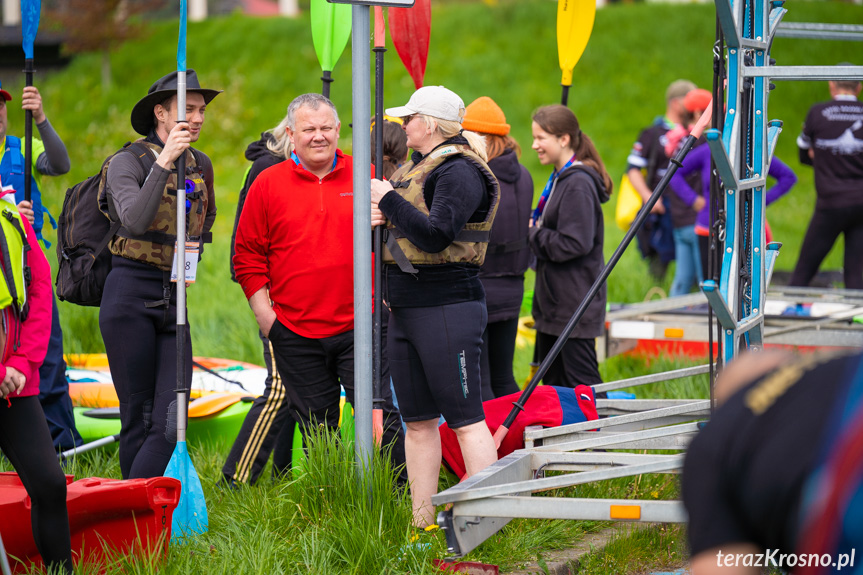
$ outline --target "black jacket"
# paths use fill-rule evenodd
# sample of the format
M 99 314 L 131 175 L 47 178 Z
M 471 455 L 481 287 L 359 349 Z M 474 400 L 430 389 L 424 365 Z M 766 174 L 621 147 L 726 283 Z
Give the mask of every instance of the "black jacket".
M 482 222 L 488 214 L 490 193 L 479 170 L 463 156 L 452 155 L 427 176 L 423 190 L 425 201 L 430 213 L 426 217 L 397 193 L 388 193 L 381 199 L 379 206 L 384 215 L 419 249 L 433 254 L 449 246 L 467 222 Z M 484 292 L 479 277 L 479 266 L 467 263 L 449 263 L 438 265 L 417 265 L 418 274 L 403 273 L 396 264 L 384 264 L 383 269 L 384 297 L 392 307 L 429 307 L 484 299 Z M 462 136 L 456 136 L 439 145 L 468 144 Z M 411 159 L 416 165 L 424 157 L 415 151 Z
M 530 251 L 527 240 L 533 193 L 533 181 L 527 169 L 520 164 L 514 150 L 506 150 L 503 154 L 489 161 L 488 165 L 498 180 L 500 187 L 500 202 L 491 232 L 489 246 L 479 276 L 485 290 L 489 323 L 517 318 L 520 311 L 524 289 L 524 274 L 529 265 Z
M 603 248 L 604 226 L 601 205 L 610 198 L 601 177 L 596 171 L 583 165 L 574 165 L 561 174 L 544 210 L 541 224 L 531 228 L 529 234 L 530 247 L 537 259 L 533 312 L 537 331 L 559 336 L 578 307 L 600 272 L 604 264 Z M 606 304 L 606 287 L 603 286 L 570 336 L 572 338 L 594 338 L 602 335 Z
M 231 279 L 237 283 L 233 262 L 235 251 L 235 243 L 237 230 L 241 214 L 248 191 L 258 175 L 266 169 L 284 160 L 284 158 L 273 154 L 267 147 L 267 143 L 275 138 L 268 132 L 263 132 L 260 139 L 249 144 L 245 152 L 246 159 L 253 162 L 239 195 L 231 239 L 229 260 Z

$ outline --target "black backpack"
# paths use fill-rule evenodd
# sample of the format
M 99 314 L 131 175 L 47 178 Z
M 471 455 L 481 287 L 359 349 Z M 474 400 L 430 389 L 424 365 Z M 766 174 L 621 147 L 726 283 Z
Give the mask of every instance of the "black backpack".
M 58 222 L 56 294 L 60 300 L 86 306 L 99 306 L 107 276 L 111 268 L 111 253 L 105 249 L 122 225 L 114 211 L 112 203 L 108 197 L 109 218 L 100 209 L 99 200 L 105 189 L 108 164 L 118 153 L 128 152 L 135 156 L 143 169 L 146 178 L 155 160 L 148 146 L 138 142 L 126 145 L 120 150 L 106 159 L 98 173 L 75 185 L 67 190 Z

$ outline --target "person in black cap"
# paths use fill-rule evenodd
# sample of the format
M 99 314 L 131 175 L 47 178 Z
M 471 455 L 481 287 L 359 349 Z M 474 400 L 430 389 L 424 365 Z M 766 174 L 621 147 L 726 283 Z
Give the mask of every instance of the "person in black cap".
M 184 189 L 187 216 L 186 249 L 200 254 L 216 216 L 212 163 L 207 156 L 191 147 L 201 135 L 207 105 L 220 91 L 201 88 L 195 70 L 187 70 L 186 122 L 177 122 L 177 73 L 173 72 L 159 79 L 132 110 L 131 125 L 143 137 L 136 143 L 145 147 L 152 167 L 148 172 L 134 154 L 116 154 L 108 166 L 106 185 L 109 212 L 115 212 L 122 226 L 109 245 L 112 256 L 112 267 L 105 284 L 99 319 L 114 384 L 120 403 L 121 429 L 119 448 L 121 472 L 124 479 L 161 476 L 170 460 L 176 440 L 175 421 L 169 421 L 169 409 L 176 396 L 176 290 L 171 279 L 176 238 L 176 204 L 179 188 Z M 186 331 L 185 374 L 187 383 L 191 383 L 192 371 L 191 335 Z M 179 186 L 175 163 L 181 154 L 185 155 L 184 183 Z M 186 271 L 187 283 L 193 281 L 198 258 L 187 253 L 192 269 Z

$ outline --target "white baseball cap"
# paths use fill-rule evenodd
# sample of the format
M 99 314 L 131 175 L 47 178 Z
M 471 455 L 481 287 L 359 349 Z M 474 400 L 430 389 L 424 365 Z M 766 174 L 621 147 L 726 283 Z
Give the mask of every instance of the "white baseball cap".
M 386 109 L 386 114 L 392 116 L 403 117 L 415 114 L 422 114 L 443 120 L 461 122 L 465 114 L 465 106 L 463 101 L 457 94 L 442 86 L 425 86 L 415 91 L 405 106 Z

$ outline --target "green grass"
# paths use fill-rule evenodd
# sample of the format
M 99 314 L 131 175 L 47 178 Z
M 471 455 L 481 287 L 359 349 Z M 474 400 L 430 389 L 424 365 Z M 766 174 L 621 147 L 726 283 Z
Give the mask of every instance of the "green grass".
M 429 549 L 401 551 L 408 539 L 409 503 L 387 488 L 381 459 L 372 474 L 372 500 L 359 485 L 350 448 L 325 438 L 320 450 L 311 449 L 312 470 L 295 481 L 261 482 L 256 488 L 227 493 L 214 488 L 228 444 L 191 445 L 192 457 L 205 485 L 212 530 L 193 544 L 172 547 L 159 573 L 430 573 L 430 559 L 444 554 L 442 535 L 431 536 Z M 254 319 L 239 288 L 229 281 L 228 245 L 241 178 L 248 164 L 242 155 L 247 144 L 280 120 L 289 101 L 299 93 L 321 89 L 307 12 L 296 19 L 252 18 L 237 14 L 188 25 L 188 64 L 197 70 L 204 86 L 226 90 L 212 103 L 199 147 L 214 160 L 219 214 L 214 228 L 215 244 L 208 246 L 198 274 L 199 282 L 189 289 L 189 318 L 195 353 L 261 363 Z M 664 110 L 663 94 L 668 82 L 683 76 L 710 87 L 715 13 L 711 5 L 614 4 L 598 11 L 591 40 L 575 71 L 569 102 L 617 182 L 625 168 L 625 158 L 639 131 Z M 538 192 L 549 175 L 530 148 L 530 115 L 538 106 L 560 101 L 560 82 L 554 24 L 557 3 L 547 0 L 501 0 L 494 6 L 479 2 L 436 2 L 425 83 L 447 85 L 469 102 L 483 94 L 493 97 L 506 113 Z M 66 70 L 37 74 L 35 82 L 43 94 L 47 114 L 69 148 L 73 168 L 69 175 L 44 181 L 45 203 L 57 215 L 65 189 L 95 172 L 105 157 L 136 136 L 128 125 L 131 108 L 154 80 L 175 68 L 177 21 L 154 22 L 144 38 L 125 44 L 112 53 L 114 84 L 106 90 L 100 84 L 100 55 L 78 56 Z M 776 151 L 799 175 L 798 187 L 767 211 L 776 239 L 784 243 L 777 269 L 792 269 L 815 201 L 811 170 L 797 164 L 794 140 L 810 104 L 828 97 L 825 82 L 779 82 L 770 99 L 770 116 L 786 123 Z M 513 569 L 598 527 L 596 523 L 516 520 L 467 557 Z M 848 59 L 848 43 L 777 38 L 771 52 L 779 65 L 834 64 Z M 98 310 L 60 303 L 66 352 L 96 352 L 105 350 L 98 329 Z M 609 281 L 609 302 L 638 302 L 655 287 L 633 245 L 624 255 Z M 674 497 L 677 486 L 660 475 L 575 488 L 577 496 Z M 862 7 L 840 2 L 794 2 L 785 21 L 863 23 Z M 620 545 L 622 557 L 641 548 L 644 565 L 664 565 L 665 557 L 680 556 L 680 533 L 672 527 Z M 351 149 L 351 45 L 333 70 L 332 97 L 342 114 L 341 148 Z M 387 107 L 404 103 L 414 88 L 391 43 L 387 52 L 384 95 Z M 687 366 L 671 359 L 651 363 L 617 356 L 600 365 L 605 381 Z M 110 450 L 88 454 L 70 463 L 68 470 L 78 476 L 120 477 L 115 454 Z M 707 397 L 706 376 L 637 389 L 640 397 Z M 624 236 L 613 224 L 615 196 L 605 207 L 607 258 Z M 528 346 L 517 351 L 516 380 L 523 382 L 533 350 Z M 117 568 L 130 573 L 155 573 L 151 564 L 118 560 Z M 23 114 L 10 109 L 10 133 L 23 134 Z M 3 86 L 18 97 L 24 78 L 5 78 Z M 600 557 L 590 573 L 622 572 Z M 826 260 L 826 268 L 841 266 L 841 242 Z M 455 480 L 443 474 L 442 488 Z M 672 274 L 659 287 L 668 291 Z M 528 273 L 526 289 L 533 287 L 533 275 Z
M 670 571 L 685 566 L 688 556 L 685 533 L 683 526 L 672 524 L 654 524 L 646 526 L 629 526 L 621 528 L 617 535 L 602 549 L 581 559 L 575 572 L 579 575 L 594 575 L 616 573 L 648 573 L 660 571 Z
M 410 546 L 410 499 L 391 488 L 389 458 L 376 454 L 362 484 L 352 442 L 325 435 L 313 439 L 303 471 L 290 480 L 270 481 L 270 469 L 265 469 L 257 486 L 231 491 L 216 486 L 229 445 L 225 439 L 189 444 L 190 454 L 203 485 L 210 521 L 209 532 L 183 545 L 170 545 L 166 560 L 159 562 L 118 556 L 111 564 L 112 572 L 184 574 L 309 573 L 321 574 L 432 573 L 432 559 L 446 557 L 444 534 L 424 535 L 421 541 L 429 546 L 420 548 Z M 569 547 L 586 534 L 609 526 L 606 522 L 515 519 L 463 559 L 499 565 L 503 573 L 530 563 L 536 563 L 552 550 Z M 673 475 L 641 475 L 539 493 L 534 496 L 605 497 L 631 499 L 667 499 L 677 497 L 677 481 Z M 66 463 L 65 471 L 78 477 L 121 477 L 115 446 L 80 455 Z M 685 367 L 684 361 L 650 366 L 642 360 L 614 358 L 603 365 L 608 379 L 619 379 L 638 372 Z M 444 470 L 441 475 L 441 491 L 457 483 L 457 478 Z M 76 574 L 96 573 L 92 566 L 81 565 Z M 706 389 L 705 375 L 692 384 Z M 0 471 L 11 470 L 8 462 L 0 461 Z M 584 573 L 624 573 L 599 569 Z M 679 396 L 689 397 L 692 390 L 684 388 Z
M 199 147 L 214 160 L 219 214 L 214 230 L 215 243 L 208 247 L 199 272 L 200 282 L 189 291 L 190 321 L 196 353 L 260 362 L 253 321 L 240 289 L 228 281 L 228 244 L 240 182 L 247 164 L 242 154 L 247 144 L 280 120 L 290 99 L 302 92 L 320 90 L 320 72 L 312 44 L 308 12 L 296 19 L 252 18 L 237 14 L 188 25 L 188 64 L 197 70 L 204 85 L 226 90 L 211 105 Z M 587 50 L 576 68 L 569 103 L 596 144 L 616 182 L 620 179 L 628 152 L 639 131 L 664 110 L 663 93 L 669 81 L 685 76 L 706 87 L 711 83 L 714 18 L 712 5 L 614 4 L 599 11 Z M 469 102 L 480 95 L 492 95 L 505 111 L 514 136 L 525 148 L 521 159 L 531 172 L 538 192 L 549 175 L 530 148 L 530 115 L 537 107 L 560 100 L 555 28 L 555 2 L 502 0 L 494 7 L 481 2 L 435 3 L 425 84 L 446 84 Z M 100 55 L 80 55 L 66 70 L 36 75 L 36 82 L 44 96 L 47 114 L 69 147 L 73 167 L 69 176 L 45 179 L 46 204 L 57 213 L 65 188 L 95 172 L 104 157 L 135 136 L 129 125 L 130 110 L 155 79 L 175 68 L 176 21 L 152 23 L 145 38 L 124 44 L 112 54 L 114 84 L 106 91 L 100 85 Z M 770 117 L 784 120 L 786 131 L 779 139 L 777 154 L 794 168 L 800 179 L 796 188 L 767 212 L 777 240 L 785 243 L 776 268 L 792 269 L 814 202 L 811 170 L 797 163 L 794 139 L 810 104 L 829 97 L 823 82 L 779 82 L 770 100 Z M 772 53 L 780 65 L 833 64 L 847 59 L 847 43 L 777 38 Z M 630 302 L 643 300 L 653 286 L 635 247 L 628 249 L 609 281 L 609 301 Z M 103 350 L 96 322 L 97 311 L 60 304 L 67 351 L 88 352 Z M 791 6 L 786 21 L 863 23 L 863 7 L 837 2 L 798 2 Z M 342 114 L 341 148 L 351 149 L 351 49 L 350 44 L 333 71 L 332 97 Z M 414 88 L 392 45 L 386 55 L 384 97 L 387 106 L 404 103 Z M 606 256 L 610 255 L 624 235 L 613 223 L 614 197 L 606 206 Z M 10 133 L 23 134 L 23 114 L 10 110 Z M 824 264 L 831 269 L 841 267 L 841 241 Z M 18 94 L 23 78 L 4 78 L 4 86 Z M 660 287 L 668 291 L 671 273 Z

